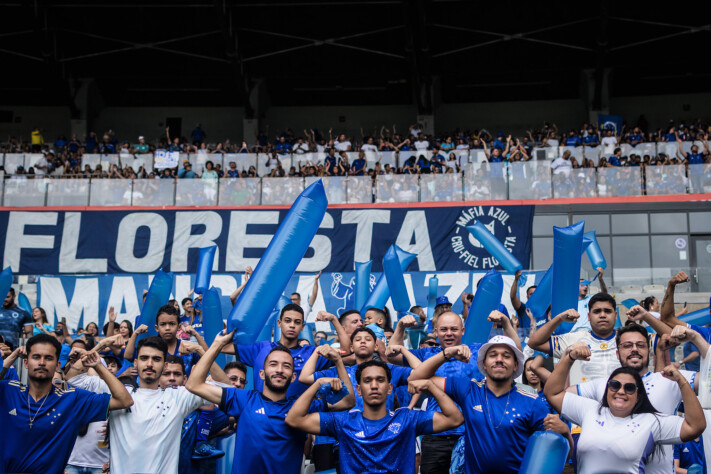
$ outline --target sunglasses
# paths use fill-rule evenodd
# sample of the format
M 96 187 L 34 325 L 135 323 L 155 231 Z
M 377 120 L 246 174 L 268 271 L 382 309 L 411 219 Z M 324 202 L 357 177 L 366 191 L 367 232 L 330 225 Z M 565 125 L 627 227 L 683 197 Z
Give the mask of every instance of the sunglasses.
M 627 395 L 631 395 L 636 393 L 638 389 L 636 384 L 631 382 L 626 383 L 622 384 L 619 380 L 610 380 L 607 385 L 608 389 L 613 392 L 616 393 L 620 391 L 620 389 L 624 388 L 624 391 Z
M 246 384 L 246 379 L 241 377 L 235 376 L 232 376 L 228 377 L 230 381 L 234 382 L 238 382 L 242 384 Z

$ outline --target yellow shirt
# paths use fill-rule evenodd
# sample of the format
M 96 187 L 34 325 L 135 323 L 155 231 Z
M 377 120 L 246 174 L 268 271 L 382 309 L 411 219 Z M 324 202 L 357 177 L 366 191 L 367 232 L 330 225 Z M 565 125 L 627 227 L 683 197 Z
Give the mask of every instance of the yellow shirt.
M 32 131 L 31 134 L 31 144 L 34 145 L 43 145 L 44 143 L 43 137 L 40 131 Z

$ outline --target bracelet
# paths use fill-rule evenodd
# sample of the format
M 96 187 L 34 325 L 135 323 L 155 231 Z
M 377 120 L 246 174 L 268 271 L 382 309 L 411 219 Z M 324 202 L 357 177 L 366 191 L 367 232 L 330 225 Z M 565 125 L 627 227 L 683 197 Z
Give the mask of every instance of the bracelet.
M 685 379 L 684 378 L 684 382 L 683 384 L 679 384 L 679 388 L 681 389 L 684 385 L 690 385 L 689 382 Z
M 572 358 L 571 352 L 568 352 L 568 355 L 572 361 L 574 361 L 576 360 Z

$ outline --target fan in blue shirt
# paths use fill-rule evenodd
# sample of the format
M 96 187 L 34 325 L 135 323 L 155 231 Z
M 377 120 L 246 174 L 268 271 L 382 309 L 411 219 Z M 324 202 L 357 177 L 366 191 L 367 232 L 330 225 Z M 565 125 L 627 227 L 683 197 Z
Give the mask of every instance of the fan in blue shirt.
M 19 472 L 54 473 L 63 472 L 81 427 L 88 423 L 105 420 L 109 410 L 129 407 L 133 403 L 124 386 L 101 363 L 98 353 L 93 352 L 81 357 L 84 367 L 93 367 L 109 386 L 111 394 L 96 394 L 78 389 L 61 390 L 51 384 L 58 366 L 60 344 L 52 335 L 40 334 L 29 339 L 26 346 L 27 358 L 25 363 L 28 373 L 28 386 L 23 385 L 16 381 L 0 381 L 0 425 L 7 436 L 3 436 L 3 442 L 0 446 L 0 472 Z
M 544 430 L 544 420 L 549 414 L 548 406 L 535 394 L 516 388 L 514 381 L 524 370 L 524 355 L 513 340 L 505 336 L 495 336 L 480 348 L 477 357 L 478 370 L 487 375 L 486 379 L 480 382 L 462 377 L 433 378 L 433 383 L 447 393 L 463 410 L 465 422 L 465 468 L 467 473 L 515 474 L 519 471 L 529 437 L 535 432 Z M 435 357 L 423 363 L 411 373 L 410 381 L 431 377 L 440 366 L 451 357 L 463 361 L 469 361 L 471 356 L 468 346 L 447 347 L 443 357 Z
M 315 347 L 310 345 L 300 346 L 298 342 L 298 338 L 304 326 L 304 317 L 302 308 L 294 303 L 284 306 L 280 314 L 278 325 L 281 331 L 281 336 L 279 342 L 259 341 L 249 345 L 236 345 L 225 348 L 224 352 L 236 354 L 237 358 L 247 365 L 257 369 L 263 366 L 266 357 L 275 347 L 280 346 L 288 349 L 294 360 L 294 372 L 298 378 L 306 362 L 314 351 Z M 288 397 L 298 397 L 306 390 L 307 386 L 297 380 L 289 386 Z M 256 369 L 253 375 L 254 387 L 255 391 L 261 391 L 264 383 Z M 324 370 L 332 364 L 326 359 L 320 358 L 317 363 L 316 370 Z
M 441 389 L 428 380 L 422 380 L 412 386 L 412 391 L 418 393 L 427 390 L 437 399 L 442 408 L 442 413 L 433 413 L 401 408 L 393 412 L 387 409 L 387 396 L 392 392 L 391 375 L 388 365 L 383 362 L 372 360 L 359 365 L 356 374 L 358 394 L 363 398 L 363 411 L 355 409 L 345 413 L 309 413 L 309 407 L 321 384 L 316 382 L 299 398 L 287 415 L 286 423 L 293 427 L 315 435 L 324 434 L 335 437 L 340 443 L 339 466 L 342 474 L 357 474 L 366 472 L 411 473 L 415 471 L 415 438 L 420 435 L 443 431 L 456 427 L 463 422 L 462 414 Z
M 674 452 L 673 456 L 674 460 L 674 465 L 676 469 L 687 469 L 695 464 L 701 466 L 703 474 L 707 472 L 707 468 L 703 443 L 703 438 L 701 435 L 698 439 L 680 444 L 674 445 Z
M 231 343 L 234 331 L 228 334 L 216 336 L 212 345 L 194 368 L 186 386 L 191 392 L 219 405 L 222 411 L 231 416 L 239 417 L 236 436 L 239 441 L 235 445 L 233 473 L 247 472 L 275 474 L 280 473 L 298 474 L 301 470 L 303 450 L 306 434 L 284 423 L 287 413 L 296 400 L 287 396 L 289 386 L 296 378 L 294 359 L 287 347 L 277 346 L 270 350 L 259 373 L 264 385 L 260 392 L 231 388 L 221 388 L 204 382 L 209 368 L 224 347 Z M 321 379 L 330 383 L 333 391 L 340 391 L 343 379 L 349 394 L 333 405 L 328 405 L 320 400 L 309 403 L 305 411 L 340 410 L 352 408 L 354 403 L 353 389 L 339 355 L 336 363 L 340 379 Z

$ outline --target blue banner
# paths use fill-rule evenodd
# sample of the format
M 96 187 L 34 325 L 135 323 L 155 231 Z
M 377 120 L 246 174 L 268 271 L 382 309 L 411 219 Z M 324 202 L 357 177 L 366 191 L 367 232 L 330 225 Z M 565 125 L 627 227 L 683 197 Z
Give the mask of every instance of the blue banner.
M 2 268 L 10 266 L 15 274 L 153 274 L 159 269 L 175 273 L 195 273 L 200 248 L 217 245 L 213 272 L 242 272 L 248 266 L 255 267 L 288 209 L 190 210 L 104 210 L 0 211 L 0 246 L 3 250 Z M 329 209 L 296 272 L 349 272 L 354 270 L 354 262 L 373 260 L 373 271 L 382 272 L 382 258 L 392 243 L 417 256 L 408 271 L 487 271 L 501 266 L 467 230 L 466 226 L 478 219 L 527 269 L 530 258 L 533 206 L 409 206 L 393 208 L 347 208 Z
M 135 274 L 130 275 L 72 276 L 39 276 L 37 290 L 37 305 L 45 309 L 50 323 L 55 323 L 62 317 L 66 317 L 70 329 L 84 327 L 90 322 L 96 322 L 101 329 L 107 320 L 108 308 L 114 306 L 118 322 L 127 319 L 133 323 L 140 312 L 140 299 L 144 290 L 149 288 L 152 275 Z M 471 293 L 485 273 L 481 272 L 412 272 L 403 274 L 410 301 L 427 309 L 429 279 L 436 275 L 438 279 L 438 296 L 446 296 L 453 304 L 454 312 L 462 313 L 461 295 L 465 292 Z M 318 311 L 325 310 L 337 315 L 355 306 L 355 272 L 324 272 L 319 279 L 319 290 L 311 312 L 305 320 L 313 322 Z M 232 307 L 228 296 L 242 283 L 243 274 L 230 275 L 222 274 L 212 274 L 211 285 L 221 292 L 222 313 L 226 318 Z M 284 293 L 288 296 L 297 291 L 304 302 L 311 294 L 315 280 L 315 274 L 301 274 L 292 277 Z M 180 301 L 194 288 L 195 275 L 187 274 L 175 275 L 171 297 Z M 526 288 L 538 283 L 544 272 L 526 272 L 522 274 L 519 287 L 519 297 L 525 301 Z M 514 275 L 503 275 L 504 286 L 501 301 L 507 306 L 510 314 L 514 314 L 508 298 Z M 375 286 L 379 273 L 370 273 L 370 290 Z M 318 322 L 318 330 L 328 330 L 330 324 Z M 387 306 L 392 316 L 396 314 L 389 299 Z
M 622 128 L 623 124 L 623 117 L 618 115 L 607 115 L 599 114 L 598 117 L 598 128 L 601 130 L 612 130 L 617 134 L 621 133 Z

